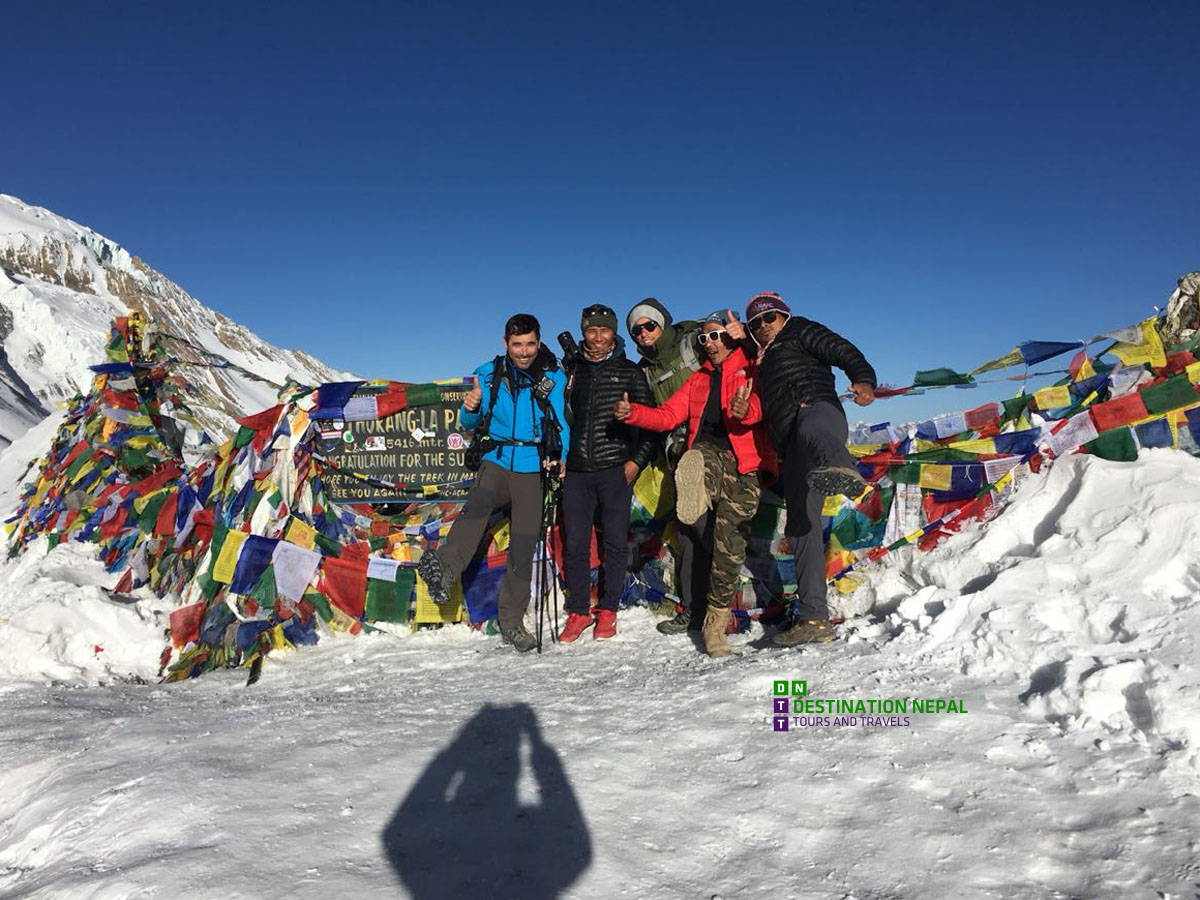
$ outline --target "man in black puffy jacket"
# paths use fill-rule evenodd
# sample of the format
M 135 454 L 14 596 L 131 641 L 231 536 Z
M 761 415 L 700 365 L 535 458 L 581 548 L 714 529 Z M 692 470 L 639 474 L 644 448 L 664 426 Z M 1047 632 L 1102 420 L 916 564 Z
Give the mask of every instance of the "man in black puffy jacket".
M 567 407 L 572 427 L 563 490 L 563 504 L 566 533 L 565 569 L 568 619 L 559 640 L 570 643 L 595 623 L 594 638 L 612 637 L 616 632 L 616 613 L 624 585 L 628 559 L 627 546 L 633 483 L 641 470 L 653 460 L 659 449 L 656 435 L 628 426 L 613 417 L 613 409 L 620 399 L 654 406 L 653 396 L 643 371 L 626 357 L 617 330 L 617 319 L 613 309 L 598 303 L 583 310 L 581 325 L 584 338 L 580 355 L 569 378 Z M 594 621 L 590 611 L 590 543 L 596 508 L 600 508 L 605 547 L 604 592 Z
M 767 292 L 752 297 L 746 310 L 746 329 L 760 347 L 758 390 L 770 436 L 779 454 L 787 512 L 787 534 L 793 544 L 798 586 L 795 614 L 798 623 L 773 639 L 781 645 L 832 641 L 826 596 L 825 555 L 821 523 L 822 495 L 842 493 L 856 498 L 866 486 L 847 447 L 848 423 L 836 389 L 832 367 L 841 368 L 849 378 L 855 402 L 863 407 L 873 402 L 877 376 L 859 348 L 818 322 L 794 315 L 778 294 Z

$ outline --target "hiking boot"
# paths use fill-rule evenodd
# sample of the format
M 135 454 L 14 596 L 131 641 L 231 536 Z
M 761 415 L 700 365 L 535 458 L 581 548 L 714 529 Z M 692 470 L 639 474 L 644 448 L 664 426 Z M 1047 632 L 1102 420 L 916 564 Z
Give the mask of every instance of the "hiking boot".
M 533 650 L 537 645 L 537 640 L 526 628 L 523 623 L 507 629 L 501 629 L 501 639 L 504 644 L 512 645 L 517 652 L 524 653 Z
M 657 631 L 665 635 L 674 635 L 683 633 L 687 631 L 691 624 L 691 614 L 689 610 L 685 610 L 676 614 L 673 618 L 664 620 L 659 622 L 656 627 Z
M 559 643 L 570 643 L 576 641 L 581 635 L 585 629 L 592 625 L 594 621 L 590 615 L 574 613 L 569 613 L 564 627 L 558 638 Z
M 615 611 L 600 609 L 597 614 L 595 627 L 593 634 L 593 639 L 604 639 L 613 637 L 617 634 L 616 624 L 617 614 Z
M 449 592 L 445 584 L 443 563 L 437 553 L 431 549 L 427 549 L 422 555 L 418 563 L 417 570 L 418 575 L 426 584 L 430 597 L 435 604 L 442 605 L 450 601 Z
M 819 467 L 811 471 L 807 477 L 808 485 L 818 493 L 831 496 L 840 494 L 852 499 L 858 497 L 869 485 L 856 469 L 845 467 L 830 466 L 832 467 Z
M 789 629 L 775 635 L 772 639 L 773 643 L 780 646 L 791 646 L 810 643 L 826 643 L 835 640 L 835 635 L 832 627 L 828 621 L 822 621 L 809 620 L 799 622 Z
M 710 499 L 705 489 L 705 464 L 703 455 L 698 449 L 692 449 L 683 454 L 675 471 L 676 499 L 675 513 L 678 521 L 686 526 L 694 524 L 710 509 Z
M 710 658 L 721 658 L 730 656 L 732 652 L 726 638 L 726 631 L 733 612 L 727 608 L 710 608 L 705 616 L 702 632 L 706 650 Z

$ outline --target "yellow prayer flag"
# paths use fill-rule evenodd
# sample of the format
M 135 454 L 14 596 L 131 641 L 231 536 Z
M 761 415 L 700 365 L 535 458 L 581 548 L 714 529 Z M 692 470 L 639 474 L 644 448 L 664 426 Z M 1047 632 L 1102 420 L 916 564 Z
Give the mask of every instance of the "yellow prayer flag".
M 248 535 L 244 532 L 238 531 L 231 531 L 227 533 L 219 555 L 213 568 L 212 578 L 216 582 L 224 584 L 231 584 L 241 549 Z
M 293 517 L 290 521 L 286 534 L 286 540 L 293 544 L 310 550 L 314 548 L 316 531 L 301 520 Z
M 1155 326 L 1155 318 L 1151 317 L 1141 322 L 1139 326 L 1142 334 L 1141 341 L 1135 344 L 1122 342 L 1115 344 L 1110 352 L 1117 356 L 1126 365 L 1137 365 L 1149 363 L 1153 367 L 1161 367 L 1166 365 L 1166 357 L 1163 345 Z
M 461 584 L 456 582 L 451 591 L 451 596 L 448 602 L 442 605 L 435 603 L 430 596 L 427 587 L 419 576 L 416 581 L 416 607 L 414 617 L 414 623 L 443 623 L 460 621 L 463 617 L 464 607 Z
M 494 527 L 492 535 L 492 540 L 495 545 L 496 552 L 503 552 L 507 550 L 509 546 L 511 533 L 510 520 L 506 519 Z
M 1185 371 L 1188 379 L 1192 384 L 1200 383 L 1200 361 L 1187 366 Z
M 821 516 L 831 517 L 836 516 L 842 507 L 844 497 L 841 495 L 826 495 L 823 500 Z
M 848 448 L 852 455 L 856 457 L 863 457 L 877 453 L 888 445 L 882 444 L 856 444 L 854 445 L 849 445 Z
M 1092 377 L 1096 374 L 1092 362 L 1091 357 L 1085 356 L 1084 361 L 1079 370 L 1076 374 L 1074 380 L 1077 381 L 1084 380 Z
M 675 502 L 673 479 L 669 476 L 664 460 L 660 459 L 644 469 L 634 483 L 633 492 L 641 506 L 655 519 L 665 518 Z
M 293 439 L 298 439 L 308 427 L 310 420 L 309 413 L 305 410 L 301 409 L 297 409 L 293 415 L 290 426 L 290 432 Z
M 1071 406 L 1071 399 L 1069 387 L 1064 385 L 1042 388 L 1034 393 L 1034 400 L 1038 408 L 1044 410 Z
M 160 488 L 134 500 L 133 506 L 136 513 L 140 514 L 144 512 L 145 507 L 157 496 L 165 492 L 168 488 Z
M 295 648 L 285 636 L 283 624 L 277 624 L 271 631 L 272 650 L 294 650 Z
M 993 454 L 997 453 L 996 445 L 994 440 L 990 438 L 976 439 L 956 442 L 952 442 L 949 446 L 954 449 L 977 454 Z
M 943 464 L 922 463 L 920 466 L 919 485 L 922 488 L 937 490 L 949 490 L 951 486 L 952 466 Z
M 968 376 L 973 377 L 981 373 L 1009 367 L 1020 364 L 1025 360 L 1019 348 L 1015 348 L 1004 356 L 987 362 L 970 372 Z

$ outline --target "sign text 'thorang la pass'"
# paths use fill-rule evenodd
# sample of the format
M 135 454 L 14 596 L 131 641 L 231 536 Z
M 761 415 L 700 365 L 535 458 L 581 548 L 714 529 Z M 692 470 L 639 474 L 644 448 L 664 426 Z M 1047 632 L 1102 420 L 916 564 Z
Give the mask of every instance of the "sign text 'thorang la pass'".
M 459 427 L 457 415 L 465 389 L 461 384 L 439 386 L 441 396 L 437 403 L 410 407 L 383 418 L 355 421 L 333 419 L 320 422 L 318 450 L 339 468 L 329 468 L 322 474 L 329 499 L 342 502 L 408 502 L 422 499 L 420 486 L 453 484 L 474 477 L 465 465 L 464 451 L 472 435 Z M 424 500 L 462 500 L 467 493 L 464 486 L 443 489 Z M 384 486 L 396 483 L 407 484 L 410 490 L 397 490 Z M 354 395 L 367 394 L 381 389 L 363 386 Z M 374 483 L 356 477 L 352 472 L 370 478 Z

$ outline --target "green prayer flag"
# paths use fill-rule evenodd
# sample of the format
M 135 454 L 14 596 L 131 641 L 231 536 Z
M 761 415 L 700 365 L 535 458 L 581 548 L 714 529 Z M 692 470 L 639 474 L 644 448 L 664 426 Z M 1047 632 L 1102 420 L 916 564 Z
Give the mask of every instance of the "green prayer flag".
M 249 595 L 261 608 L 271 609 L 275 606 L 277 592 L 273 565 L 268 565 L 251 591 Z
M 251 442 L 256 434 L 255 430 L 244 426 L 240 426 L 234 438 L 234 449 L 239 449 L 245 446 Z
M 1083 448 L 1086 452 L 1106 460 L 1119 461 L 1133 461 L 1137 459 L 1138 452 L 1131 428 L 1126 425 L 1103 433 L 1095 439 L 1085 444 Z
M 138 529 L 144 533 L 153 533 L 160 511 L 170 497 L 170 492 L 165 491 L 154 497 L 146 504 L 138 518 Z
M 340 557 L 341 549 L 341 545 L 338 541 L 319 532 L 315 532 L 315 545 L 327 556 Z
M 1178 375 L 1168 379 L 1161 383 L 1142 388 L 1140 392 L 1147 411 L 1151 414 L 1161 414 L 1193 404 L 1200 401 L 1200 396 L 1185 375 Z
M 408 385 L 405 389 L 406 406 L 410 407 L 434 405 L 441 402 L 441 391 L 439 386 L 435 384 L 419 384 L 417 385 Z
M 1022 394 L 1012 398 L 1001 401 L 1003 408 L 1003 412 L 1002 421 L 1006 423 L 1019 417 L 1023 411 L 1027 409 L 1032 398 L 1031 394 Z
M 313 605 L 319 615 L 324 621 L 329 622 L 333 617 L 332 607 L 326 597 L 318 591 L 310 588 L 303 594 L 303 600 L 307 601 Z
M 365 608 L 365 618 L 370 621 L 401 622 L 408 622 L 410 601 L 415 585 L 415 570 L 410 568 L 397 569 L 396 581 L 368 578 Z
M 937 368 L 937 369 L 918 371 L 914 377 L 913 386 L 919 387 L 934 386 L 946 386 L 962 384 L 970 384 L 973 380 L 970 376 L 960 373 L 948 368 Z

